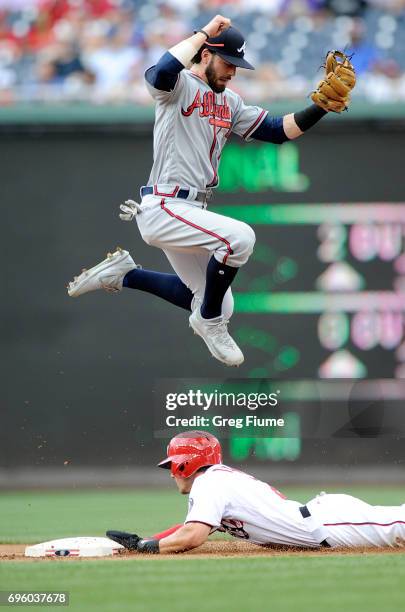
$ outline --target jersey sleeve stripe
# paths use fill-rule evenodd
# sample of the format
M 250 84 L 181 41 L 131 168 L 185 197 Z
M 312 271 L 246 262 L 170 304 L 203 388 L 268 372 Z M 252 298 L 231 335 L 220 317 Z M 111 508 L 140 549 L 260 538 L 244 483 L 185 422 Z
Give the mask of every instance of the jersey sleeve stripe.
M 245 139 L 258 127 L 268 113 L 268 111 L 264 110 L 262 110 L 262 111 L 254 122 L 243 135 L 242 138 Z

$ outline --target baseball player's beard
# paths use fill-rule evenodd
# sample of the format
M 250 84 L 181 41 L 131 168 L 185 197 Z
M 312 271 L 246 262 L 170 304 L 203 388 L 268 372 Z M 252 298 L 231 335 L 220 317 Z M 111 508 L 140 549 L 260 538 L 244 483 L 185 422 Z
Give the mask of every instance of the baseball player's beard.
M 214 57 L 212 57 L 210 61 L 207 65 L 205 74 L 207 79 L 208 84 L 215 93 L 222 93 L 226 87 L 226 83 L 221 83 L 218 79 L 217 73 L 213 66 Z

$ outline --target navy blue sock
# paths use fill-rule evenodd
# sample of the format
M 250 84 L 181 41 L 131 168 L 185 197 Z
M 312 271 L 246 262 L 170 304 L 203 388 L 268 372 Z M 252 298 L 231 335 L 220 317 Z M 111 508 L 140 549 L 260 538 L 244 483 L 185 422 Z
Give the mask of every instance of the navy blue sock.
M 222 303 L 226 292 L 230 286 L 236 275 L 238 268 L 225 265 L 219 262 L 212 256 L 207 266 L 206 279 L 206 284 L 203 302 L 201 308 L 201 313 L 202 317 L 208 319 L 220 316 L 222 309 Z
M 123 280 L 123 286 L 147 292 L 155 295 L 175 305 L 185 309 L 191 311 L 191 304 L 193 297 L 192 293 L 176 274 L 169 274 L 135 268 L 127 273 Z

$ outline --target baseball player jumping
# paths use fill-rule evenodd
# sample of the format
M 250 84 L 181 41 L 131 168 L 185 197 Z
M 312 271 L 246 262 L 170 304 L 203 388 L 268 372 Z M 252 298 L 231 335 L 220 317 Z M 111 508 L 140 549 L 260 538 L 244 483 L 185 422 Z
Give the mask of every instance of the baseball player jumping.
M 354 497 L 343 494 L 328 494 L 322 493 L 305 504 L 290 500 L 269 485 L 245 473 L 223 465 L 220 442 L 211 434 L 201 431 L 190 431 L 175 436 L 168 445 L 167 456 L 158 466 L 170 470 L 180 493 L 189 495 L 189 508 L 184 524 L 175 526 L 165 532 L 156 535 L 151 539 L 144 539 L 135 534 L 117 531 L 107 531 L 107 536 L 130 550 L 146 553 L 176 553 L 199 547 L 215 531 L 226 532 L 233 536 L 258 545 L 282 545 L 307 548 L 399 547 L 405 545 L 405 506 L 372 506 Z
M 154 132 L 154 162 L 148 182 L 140 191 L 142 204 L 129 200 L 121 206 L 123 220 L 131 220 L 135 217 L 144 242 L 163 250 L 176 274 L 165 274 L 141 269 L 126 250 L 119 249 L 93 268 L 84 271 L 68 285 L 68 294 L 73 297 L 98 289 L 116 292 L 125 287 L 149 292 L 191 312 L 189 322 L 195 333 L 202 337 L 214 357 L 229 366 L 239 366 L 244 360 L 242 352 L 228 332 L 227 325 L 233 311 L 231 285 L 239 268 L 248 261 L 255 243 L 255 233 L 247 224 L 206 210 L 212 191 L 218 184 L 218 168 L 222 149 L 232 132 L 249 141 L 253 139 L 279 144 L 298 137 L 320 120 L 329 110 L 340 112 L 347 108 L 350 91 L 355 82 L 354 71 L 349 61 L 335 56 L 326 64 L 327 75 L 311 98 L 316 102 L 301 112 L 273 118 L 261 107 L 245 105 L 241 97 L 226 87 L 238 68 L 255 69 L 244 59 L 246 44 L 243 35 L 232 26 L 228 18 L 218 15 L 200 31 L 170 49 L 145 74 L 147 88 L 156 102 L 156 114 Z

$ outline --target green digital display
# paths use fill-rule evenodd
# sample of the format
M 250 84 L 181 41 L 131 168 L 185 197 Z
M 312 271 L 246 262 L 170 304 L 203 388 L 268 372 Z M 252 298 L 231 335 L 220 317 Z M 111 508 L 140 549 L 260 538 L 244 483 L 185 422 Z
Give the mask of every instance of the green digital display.
M 219 192 L 232 192 L 243 190 L 253 193 L 266 191 L 270 189 L 281 192 L 304 192 L 309 188 L 310 180 L 300 169 L 299 149 L 295 143 L 289 142 L 282 147 L 269 143 L 258 144 L 242 147 L 235 143 L 229 143 L 224 149 L 221 156 L 220 179 Z
M 215 206 L 214 211 L 245 222 L 254 228 L 257 239 L 254 252 L 247 266 L 241 269 L 234 282 L 235 312 L 241 315 L 235 335 L 242 347 L 252 351 L 256 359 L 249 372 L 250 377 L 271 377 L 303 371 L 310 378 L 403 378 L 405 374 L 405 354 L 402 348 L 405 337 L 405 204 L 388 202 L 376 203 L 283 203 L 260 203 Z
M 232 434 L 229 440 L 228 451 L 231 458 L 236 461 L 240 462 L 245 460 L 252 456 L 259 461 L 271 460 L 272 461 L 294 461 L 298 459 L 301 453 L 302 442 L 300 434 L 300 417 L 297 413 L 289 412 L 282 415 L 288 425 L 288 432 L 286 432 L 286 437 L 248 437 L 246 430 L 241 438 L 236 432 Z

